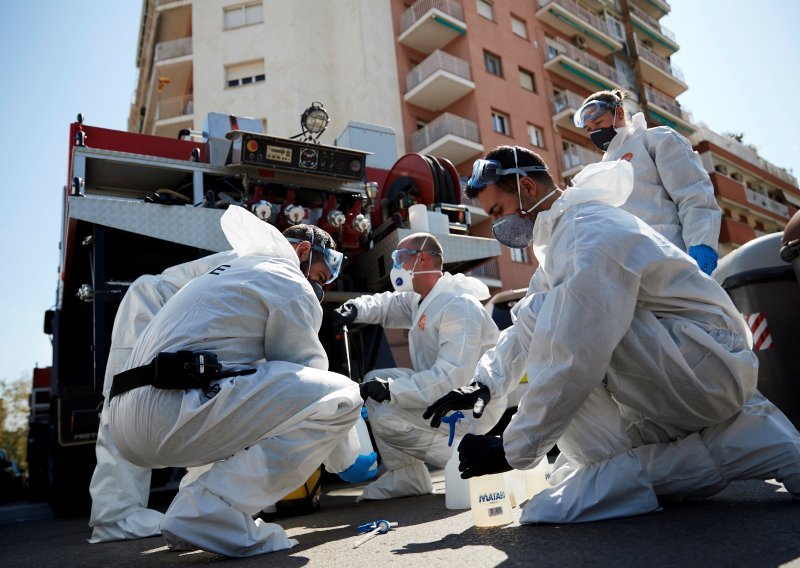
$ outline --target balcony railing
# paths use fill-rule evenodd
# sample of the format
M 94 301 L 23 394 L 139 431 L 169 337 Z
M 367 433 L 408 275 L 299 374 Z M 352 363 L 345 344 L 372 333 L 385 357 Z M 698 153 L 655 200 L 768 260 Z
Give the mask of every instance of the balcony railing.
M 647 100 L 653 103 L 663 109 L 668 111 L 675 116 L 679 117 L 688 122 L 691 122 L 691 113 L 681 107 L 676 100 L 669 97 L 657 91 L 649 86 L 645 86 L 646 92 Z
M 158 103 L 155 121 L 162 120 L 193 114 L 193 94 L 161 100 Z
M 419 0 L 402 14 L 400 21 L 400 35 L 410 28 L 422 17 L 432 9 L 437 9 L 446 14 L 462 22 L 465 22 L 462 3 L 452 0 Z
M 583 102 L 583 98 L 576 94 L 570 91 L 563 91 L 556 94 L 554 98 L 553 105 L 554 114 L 557 114 L 567 109 L 572 108 L 576 110 L 580 108 Z
M 711 130 L 706 126 L 701 124 L 692 138 L 692 143 L 697 144 L 703 141 L 707 141 L 731 153 L 753 165 L 796 187 L 798 186 L 798 182 L 796 178 L 787 171 L 772 164 L 759 156 L 745 145 L 729 137 L 721 135 Z
M 789 216 L 789 211 L 787 206 L 776 201 L 749 188 L 744 188 L 746 200 L 750 203 L 771 211 L 785 218 Z
M 406 75 L 406 91 L 409 92 L 429 77 L 438 71 L 445 71 L 471 82 L 471 77 L 469 63 L 464 60 L 439 50 L 436 50 Z
M 433 121 L 411 135 L 411 146 L 412 152 L 417 152 L 429 146 L 436 141 L 441 139 L 448 135 L 452 135 L 480 144 L 479 128 L 476 123 L 455 115 L 448 113 L 443 113 Z
M 607 25 L 606 21 L 582 4 L 574 0 L 539 0 L 539 7 L 543 8 L 549 4 L 553 3 L 561 6 L 582 20 L 588 23 L 595 28 L 608 35 L 612 35 Z
M 563 157 L 564 165 L 563 170 L 566 171 L 577 167 L 599 162 L 602 159 L 602 155 L 596 152 L 591 151 L 579 146 L 574 146 L 564 151 Z
M 155 48 L 154 60 L 159 61 L 192 54 L 192 36 L 158 43 Z
M 668 59 L 658 54 L 644 44 L 637 42 L 637 48 L 640 57 L 648 61 L 663 71 L 685 84 L 685 80 L 682 71 L 670 63 Z
M 599 59 L 584 52 L 562 41 L 553 39 L 547 39 L 546 59 L 549 61 L 555 58 L 559 55 L 563 55 L 578 62 L 584 66 L 611 80 L 616 84 L 620 84 L 619 77 L 617 71 Z
M 657 31 L 672 42 L 677 43 L 676 38 L 673 32 L 661 25 L 659 21 L 634 4 L 629 3 L 629 7 L 632 14 L 644 21 L 649 26 Z

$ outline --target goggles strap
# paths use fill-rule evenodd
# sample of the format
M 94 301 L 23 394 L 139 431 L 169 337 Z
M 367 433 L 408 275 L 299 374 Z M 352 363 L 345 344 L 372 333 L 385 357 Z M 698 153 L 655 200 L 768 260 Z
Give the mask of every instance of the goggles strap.
M 515 171 L 517 188 L 518 188 L 519 209 L 522 210 L 521 190 L 520 183 L 520 177 L 518 164 L 517 153 L 517 147 L 515 144 L 514 149 Z

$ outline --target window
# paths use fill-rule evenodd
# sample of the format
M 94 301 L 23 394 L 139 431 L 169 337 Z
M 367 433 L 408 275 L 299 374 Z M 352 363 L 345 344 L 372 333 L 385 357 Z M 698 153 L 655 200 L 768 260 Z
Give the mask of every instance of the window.
M 259 60 L 235 65 L 226 66 L 225 70 L 227 87 L 235 87 L 265 81 L 265 77 L 264 64 L 263 60 Z
M 420 130 L 426 127 L 428 123 L 428 121 L 423 119 L 416 119 L 416 130 Z
M 493 4 L 486 0 L 476 0 L 476 6 L 478 14 L 494 22 Z
M 535 93 L 536 92 L 535 79 L 534 74 L 519 67 L 519 76 L 520 84 L 522 88 Z
M 237 6 L 224 9 L 224 29 L 232 29 L 250 25 L 258 24 L 263 22 L 263 12 L 261 2 L 257 3 Z
M 511 18 L 511 24 L 512 32 L 522 38 L 527 39 L 527 27 L 525 21 L 522 20 L 512 15 Z
M 513 247 L 510 251 L 510 255 L 512 262 L 529 264 L 529 254 L 527 248 L 518 249 Z
M 484 51 L 484 56 L 485 68 L 488 73 L 501 77 L 503 77 L 502 66 L 501 58 L 487 51 Z
M 611 13 L 606 12 L 605 17 L 607 24 L 607 26 L 613 37 L 614 37 L 618 40 L 625 42 L 626 40 L 624 28 L 621 22 L 616 18 L 610 14 Z
M 531 145 L 541 148 L 544 148 L 544 135 L 542 129 L 532 124 L 528 124 L 527 128 L 528 130 L 528 134 Z
M 492 111 L 492 123 L 494 131 L 503 134 L 510 136 L 510 126 L 509 117 L 507 114 L 497 111 Z

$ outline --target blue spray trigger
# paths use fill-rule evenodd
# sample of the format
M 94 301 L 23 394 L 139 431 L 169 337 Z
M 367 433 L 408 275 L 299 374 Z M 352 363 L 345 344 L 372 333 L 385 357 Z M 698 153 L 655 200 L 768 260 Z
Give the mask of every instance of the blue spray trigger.
M 457 426 L 458 421 L 464 418 L 464 414 L 460 411 L 457 411 L 450 415 L 442 417 L 441 421 L 448 424 L 450 429 L 449 432 L 448 446 L 451 447 L 454 439 L 456 424 Z

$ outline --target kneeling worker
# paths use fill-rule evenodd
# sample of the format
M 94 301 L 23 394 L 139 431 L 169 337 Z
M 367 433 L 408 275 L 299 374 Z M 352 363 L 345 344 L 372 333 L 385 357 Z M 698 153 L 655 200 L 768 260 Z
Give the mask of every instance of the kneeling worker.
M 482 208 L 494 218 L 493 233 L 500 242 L 512 247 L 532 246 L 539 263 L 526 297 L 514 307 L 516 319 L 479 363 L 472 385 L 447 394 L 425 411 L 435 424 L 449 410 L 473 408 L 477 412 L 514 387 L 524 368 L 530 385 L 502 438 L 466 435 L 459 447 L 461 477 L 536 467 L 556 442 L 563 455 L 549 487 L 532 498 L 522 511 L 521 522 L 581 522 L 653 512 L 658 506 L 656 495 L 674 498 L 711 495 L 737 479 L 778 479 L 795 498 L 800 498 L 800 435 L 784 414 L 757 392 L 757 360 L 746 324 L 726 292 L 685 253 L 640 219 L 620 209 L 632 190 L 633 168 L 625 161 L 588 165 L 561 196 L 540 157 L 527 149 L 498 147 L 475 164 L 467 195 L 477 196 Z M 521 172 L 521 167 L 536 167 L 539 171 Z
M 328 360 L 317 335 L 322 319 L 322 285 L 336 279 L 342 260 L 330 236 L 317 227 L 300 225 L 287 230 L 285 236 L 239 207 L 230 207 L 222 217 L 222 227 L 239 258 L 220 265 L 190 282 L 168 301 L 137 340 L 123 373 L 115 375 L 110 395 L 109 430 L 122 457 L 143 468 L 212 465 L 206 472 L 180 489 L 161 522 L 161 532 L 173 549 L 196 547 L 228 556 L 248 556 L 288 548 L 296 544 L 280 526 L 251 518 L 305 482 L 320 463 L 352 481 L 365 481 L 370 458 L 358 455 L 358 441 L 354 426 L 362 406 L 357 385 L 343 376 L 327 371 Z
M 427 233 L 415 233 L 403 239 L 392 253 L 393 265 L 390 278 L 395 291 L 361 297 L 347 302 L 333 313 L 333 323 L 337 329 L 355 322 L 381 325 L 385 328 L 408 329 L 409 347 L 413 368 L 374 369 L 367 374 L 361 388 L 378 450 L 388 471 L 377 480 L 366 487 L 360 499 L 382 499 L 431 493 L 432 485 L 426 463 L 443 468 L 454 450 L 448 446 L 448 433 L 431 428 L 421 415 L 425 408 L 452 389 L 468 385 L 480 356 L 497 341 L 498 328 L 479 301 L 489 298 L 488 287 L 475 278 L 443 272 L 443 250 L 437 238 Z M 468 426 L 462 423 L 458 430 L 465 432 Z M 491 427 L 488 417 L 481 424 Z M 492 417 L 497 419 L 505 408 Z

